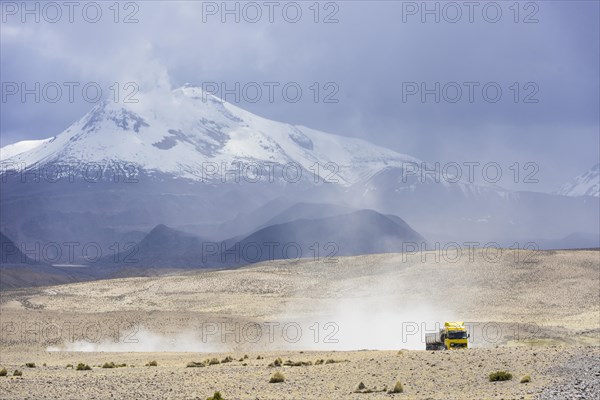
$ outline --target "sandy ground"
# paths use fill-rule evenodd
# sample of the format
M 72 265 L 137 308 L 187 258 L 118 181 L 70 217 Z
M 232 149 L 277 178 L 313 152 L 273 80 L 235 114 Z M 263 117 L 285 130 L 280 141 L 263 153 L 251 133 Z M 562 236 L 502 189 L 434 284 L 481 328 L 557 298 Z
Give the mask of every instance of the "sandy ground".
M 357 398 L 464 399 L 534 399 L 556 390 L 561 398 L 587 398 L 600 376 L 600 251 L 550 251 L 531 253 L 505 250 L 497 260 L 476 250 L 474 254 L 391 254 L 340 258 L 333 265 L 318 261 L 273 262 L 237 270 L 194 272 L 185 275 L 111 280 L 0 292 L 1 340 L 0 367 L 23 370 L 23 377 L 0 377 L 0 399 L 77 398 L 140 398 L 205 399 L 219 389 L 225 399 L 332 399 Z M 445 320 L 464 320 L 471 334 L 470 350 L 424 352 L 423 334 Z M 353 393 L 361 381 L 372 390 L 390 389 L 399 380 L 404 386 L 404 394 Z M 187 362 L 231 356 L 234 362 L 186 369 Z M 512 381 L 488 382 L 488 373 L 505 369 L 513 374 Z M 313 362 L 307 366 L 268 367 L 278 356 L 285 360 Z M 269 377 L 278 369 L 287 377 L 284 383 L 269 383 Z M 82 362 L 92 366 L 92 371 L 75 371 L 65 366 Z M 94 367 L 111 361 L 129 365 L 123 368 L 107 369 Z M 531 375 L 530 383 L 518 383 L 523 375 Z M 319 359 L 342 362 L 313 365 Z M 158 367 L 144 367 L 149 360 L 157 360 Z M 27 362 L 35 362 L 36 368 L 24 367 Z
M 556 367 L 565 363 L 582 351 L 596 358 L 600 357 L 598 349 L 588 349 L 550 347 L 524 349 L 516 348 L 474 349 L 464 352 L 441 352 L 405 351 L 401 353 L 385 351 L 339 352 L 291 352 L 261 353 L 264 359 L 256 360 L 258 353 L 248 353 L 249 360 L 236 361 L 245 354 L 228 353 L 236 359 L 230 363 L 197 368 L 185 368 L 188 362 L 216 356 L 222 359 L 226 354 L 153 353 L 149 354 L 115 353 L 31 353 L 27 359 L 46 363 L 47 367 L 21 368 L 22 356 L 8 355 L 4 362 L 23 370 L 23 378 L 8 377 L 1 380 L 2 398 L 126 399 L 205 399 L 219 390 L 226 399 L 374 399 L 382 398 L 432 399 L 531 399 L 545 387 L 558 385 L 564 377 Z M 271 367 L 267 365 L 278 357 L 295 361 L 338 360 L 343 362 L 329 364 L 295 367 Z M 362 381 L 368 389 L 382 390 L 385 385 L 389 390 L 398 380 L 402 381 L 405 393 L 394 395 L 385 393 L 359 394 L 353 393 Z M 100 365 L 111 361 L 136 366 L 112 369 L 94 368 L 90 371 L 75 371 L 64 367 L 68 364 L 87 363 L 91 365 Z M 515 377 L 505 382 L 489 382 L 487 374 L 497 370 L 509 370 Z M 274 371 L 282 371 L 287 381 L 272 385 L 269 380 Z M 523 375 L 531 375 L 531 383 L 518 383 Z M 158 367 L 145 367 L 146 362 L 157 360 Z

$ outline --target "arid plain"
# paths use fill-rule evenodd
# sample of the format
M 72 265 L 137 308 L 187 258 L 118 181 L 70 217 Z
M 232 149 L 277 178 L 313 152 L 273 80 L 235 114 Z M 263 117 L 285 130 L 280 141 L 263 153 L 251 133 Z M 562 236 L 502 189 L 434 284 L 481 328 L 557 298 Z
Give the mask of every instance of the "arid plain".
M 596 250 L 556 251 L 476 250 L 472 252 L 393 254 L 341 257 L 327 264 L 321 260 L 277 261 L 234 270 L 192 271 L 165 276 L 124 278 L 47 287 L 2 291 L 0 309 L 2 330 L 0 368 L 6 368 L 8 376 L 0 377 L 1 399 L 205 399 L 220 391 L 224 399 L 357 399 L 397 398 L 416 399 L 514 399 L 594 398 L 600 379 L 600 252 Z M 465 321 L 471 335 L 469 350 L 424 352 L 423 335 L 445 321 Z M 511 372 L 512 380 L 490 383 L 488 374 L 501 370 Z M 286 377 L 283 383 L 268 383 L 272 375 L 279 371 Z M 389 393 L 398 381 L 403 385 L 403 393 Z M 90 365 L 91 370 L 76 370 L 78 363 Z M 101 368 L 108 362 L 127 367 Z M 21 377 L 12 376 L 15 369 L 23 372 Z M 529 383 L 519 383 L 528 374 Z M 155 360 L 157 366 L 145 366 Z

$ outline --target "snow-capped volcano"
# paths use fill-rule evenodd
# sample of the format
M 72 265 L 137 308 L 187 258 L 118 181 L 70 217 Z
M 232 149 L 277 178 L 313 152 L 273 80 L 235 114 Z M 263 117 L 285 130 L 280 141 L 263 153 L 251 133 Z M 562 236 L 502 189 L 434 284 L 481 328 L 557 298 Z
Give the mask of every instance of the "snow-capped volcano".
M 28 165 L 51 163 L 66 163 L 70 164 L 95 163 L 102 165 L 130 163 L 145 171 L 165 173 L 180 178 L 203 180 L 214 176 L 214 167 L 207 168 L 207 162 L 229 167 L 235 163 L 253 163 L 254 167 L 283 166 L 292 163 L 326 180 L 334 180 L 346 186 L 365 178 L 388 166 L 400 166 L 408 162 L 420 162 L 416 159 L 361 140 L 329 134 L 305 127 L 272 121 L 253 114 L 204 92 L 199 87 L 185 86 L 166 93 L 142 93 L 138 103 L 125 104 L 103 101 L 82 118 L 54 138 L 38 141 L 28 147 L 21 142 L 2 148 L 2 161 Z M 10 146 L 21 150 L 11 152 Z
M 600 197 L 600 164 L 597 164 L 586 172 L 576 177 L 556 191 L 557 194 L 568 196 L 589 196 Z

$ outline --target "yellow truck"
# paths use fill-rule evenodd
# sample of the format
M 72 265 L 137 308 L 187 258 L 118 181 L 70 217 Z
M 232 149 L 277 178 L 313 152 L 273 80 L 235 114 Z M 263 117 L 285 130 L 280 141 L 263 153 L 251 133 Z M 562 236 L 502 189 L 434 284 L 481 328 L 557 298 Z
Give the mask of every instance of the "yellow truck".
M 439 332 L 433 333 L 427 333 L 425 336 L 426 350 L 450 350 L 464 348 L 468 348 L 468 340 L 470 336 L 467 331 L 464 325 L 464 322 L 445 322 L 444 327 Z

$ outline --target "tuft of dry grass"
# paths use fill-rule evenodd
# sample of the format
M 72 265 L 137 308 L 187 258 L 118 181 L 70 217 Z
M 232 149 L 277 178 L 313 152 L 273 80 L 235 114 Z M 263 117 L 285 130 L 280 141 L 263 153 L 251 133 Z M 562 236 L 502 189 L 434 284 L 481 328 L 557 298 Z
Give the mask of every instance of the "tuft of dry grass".
M 205 363 L 201 362 L 196 362 L 192 361 L 188 363 L 187 363 L 186 367 L 188 368 L 201 367 L 205 367 Z
M 311 366 L 314 364 L 310 361 L 293 361 L 288 359 L 282 364 L 285 366 L 297 367 L 300 366 Z
M 349 360 L 339 360 L 331 359 L 327 359 L 325 362 L 325 364 L 333 364 L 338 363 L 349 362 Z
M 395 384 L 394 388 L 390 391 L 387 393 L 403 393 L 404 391 L 403 385 L 402 385 L 400 381 L 397 381 Z
M 277 371 L 271 377 L 269 381 L 269 383 L 281 383 L 285 381 L 285 377 L 284 376 L 281 372 Z
M 527 383 L 531 382 L 531 378 L 530 375 L 526 375 L 524 376 L 520 379 L 520 383 Z
M 78 363 L 76 370 L 80 371 L 85 370 L 92 370 L 92 369 L 89 365 L 82 363 Z
M 489 376 L 489 380 L 490 382 L 501 381 L 511 380 L 512 378 L 512 374 L 506 371 L 495 371 L 497 372 L 490 373 Z
M 270 367 L 281 367 L 283 364 L 283 360 L 281 358 L 277 358 L 271 363 L 267 365 Z

